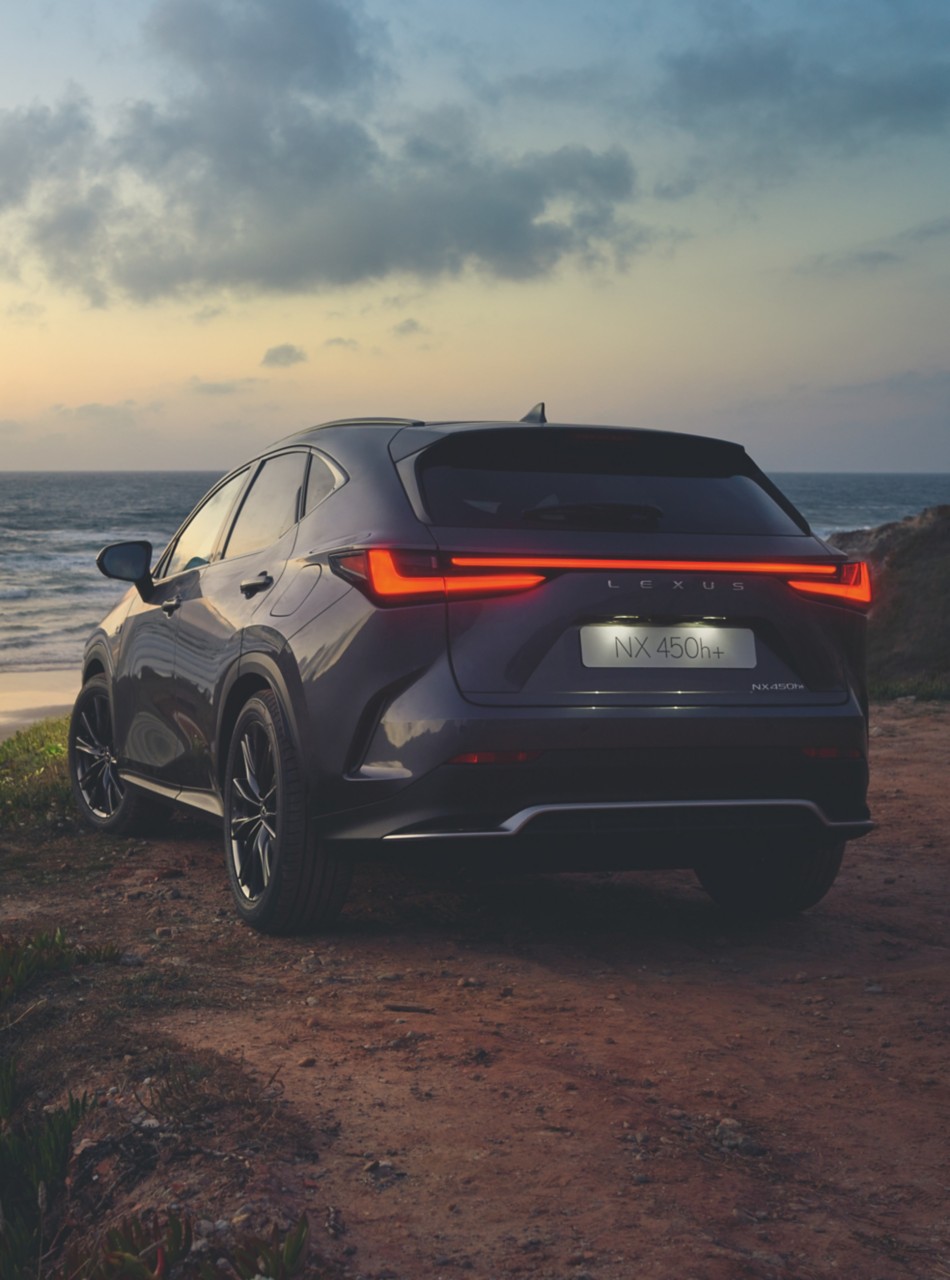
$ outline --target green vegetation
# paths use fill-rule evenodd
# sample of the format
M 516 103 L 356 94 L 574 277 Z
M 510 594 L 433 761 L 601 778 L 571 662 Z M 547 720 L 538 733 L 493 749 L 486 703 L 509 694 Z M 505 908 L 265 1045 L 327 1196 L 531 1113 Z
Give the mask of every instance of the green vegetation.
M 68 813 L 72 804 L 67 765 L 68 717 L 44 721 L 19 732 L 0 744 L 0 830 L 8 831 L 53 824 L 63 819 Z
M 38 1274 L 44 1246 L 48 1207 L 64 1184 L 75 1129 L 89 1104 L 85 1096 L 77 1100 L 70 1093 L 65 1106 L 40 1110 L 30 1106 L 18 1084 L 16 1063 L 4 1053 L 0 1054 L 0 1209 L 4 1226 L 0 1235 L 0 1280 L 17 1280 Z M 22 939 L 0 938 L 0 1008 L 5 1008 L 37 978 L 65 970 L 87 957 L 68 945 L 61 930 L 51 934 L 41 934 Z M 8 1017 L 4 1033 L 17 1021 Z

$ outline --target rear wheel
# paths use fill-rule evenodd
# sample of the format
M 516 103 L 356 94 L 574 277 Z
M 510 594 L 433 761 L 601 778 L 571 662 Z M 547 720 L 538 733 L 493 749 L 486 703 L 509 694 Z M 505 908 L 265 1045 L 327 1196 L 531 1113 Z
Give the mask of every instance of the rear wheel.
M 339 914 L 350 883 L 349 865 L 331 854 L 310 834 L 304 781 L 283 708 L 273 691 L 263 690 L 249 699 L 239 714 L 229 746 L 225 779 L 225 850 L 229 880 L 236 907 L 243 920 L 264 933 L 287 934 L 327 924 Z
M 145 833 L 163 823 L 168 815 L 165 808 L 127 786 L 119 776 L 108 681 L 104 675 L 94 675 L 86 682 L 78 695 L 71 717 L 68 739 L 68 763 L 74 799 L 84 821 L 94 828 L 114 834 Z
M 822 899 L 834 882 L 840 867 L 844 850 L 844 842 L 818 843 L 813 848 L 763 850 L 727 855 L 696 867 L 696 874 L 702 886 L 720 907 L 735 914 L 777 917 L 796 914 L 814 905 Z

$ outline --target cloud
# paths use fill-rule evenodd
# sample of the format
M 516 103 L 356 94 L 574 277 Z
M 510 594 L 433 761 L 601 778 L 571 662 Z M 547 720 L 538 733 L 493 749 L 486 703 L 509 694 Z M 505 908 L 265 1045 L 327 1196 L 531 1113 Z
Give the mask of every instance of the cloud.
M 942 217 L 908 227 L 881 239 L 875 244 L 859 246 L 858 248 L 819 254 L 806 259 L 793 268 L 796 274 L 807 276 L 841 275 L 874 271 L 895 266 L 907 260 L 920 245 L 928 245 L 937 240 L 950 238 L 950 217 Z
M 46 306 L 28 301 L 12 304 L 5 308 L 5 313 L 14 323 L 23 324 L 30 324 L 40 321 L 46 313 Z
M 196 324 L 203 325 L 210 323 L 214 320 L 227 312 L 227 308 L 222 306 L 210 305 L 205 305 L 200 308 L 192 315 L 192 319 Z
M 781 172 L 808 153 L 849 154 L 873 148 L 885 142 L 944 135 L 950 125 L 950 61 L 910 42 L 892 47 L 889 58 L 864 56 L 859 40 L 849 52 L 822 42 L 813 31 L 762 32 L 751 19 L 740 30 L 716 31 L 707 42 L 666 54 L 652 103 L 667 120 L 696 139 L 720 143 L 760 173 Z
M 286 368 L 302 362 L 306 362 L 308 358 L 306 352 L 301 348 L 289 343 L 284 343 L 268 349 L 261 361 L 261 365 L 269 367 Z
M 334 337 L 327 340 L 323 343 L 324 347 L 331 348 L 335 347 L 350 350 L 355 350 L 359 349 L 359 344 L 356 340 L 339 337 Z
M 284 93 L 289 88 L 325 98 L 366 84 L 379 74 L 381 64 L 373 42 L 380 40 L 380 30 L 357 18 L 359 7 L 330 0 L 275 0 L 270 4 L 253 0 L 159 0 L 147 24 L 155 44 L 174 61 L 188 69 L 198 80 L 218 82 L 232 88 L 243 82 L 257 94 L 263 89 Z
M 423 326 L 415 319 L 410 317 L 393 326 L 392 333 L 398 337 L 406 337 L 427 332 Z
M 261 380 L 254 378 L 250 378 L 216 381 L 205 381 L 193 377 L 189 385 L 190 389 L 197 394 L 205 396 L 227 396 L 237 394 L 258 384 Z
M 144 302 L 211 291 L 303 293 L 395 277 L 435 279 L 473 269 L 501 278 L 525 279 L 550 273 L 569 257 L 588 264 L 642 248 L 626 227 L 626 207 L 637 192 L 631 157 L 619 146 L 597 149 L 582 143 L 516 153 L 481 136 L 477 115 L 457 108 L 427 117 L 399 108 L 399 99 L 379 89 L 394 82 L 385 30 L 348 0 L 159 0 L 146 27 L 152 48 L 169 69 L 167 95 L 126 103 L 113 127 L 97 131 L 81 98 L 0 118 L 0 202 L 20 213 L 25 244 L 54 281 L 80 291 L 97 307 L 120 295 Z
M 68 179 L 77 173 L 94 140 L 95 132 L 88 104 L 80 94 L 71 91 L 57 107 L 34 106 L 28 109 L 0 111 L 0 210 L 21 205 L 38 181 Z

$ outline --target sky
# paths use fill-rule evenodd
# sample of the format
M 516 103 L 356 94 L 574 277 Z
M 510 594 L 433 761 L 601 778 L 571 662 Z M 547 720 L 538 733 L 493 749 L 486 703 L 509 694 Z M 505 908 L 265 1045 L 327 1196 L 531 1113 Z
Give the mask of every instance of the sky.
M 950 6 L 942 0 L 528 0 L 34 0 L 0 0 L 0 469 L 227 469 L 291 432 L 333 418 L 379 414 L 430 419 L 519 418 L 542 399 L 552 421 L 611 423 L 704 433 L 740 441 L 768 471 L 950 471 Z

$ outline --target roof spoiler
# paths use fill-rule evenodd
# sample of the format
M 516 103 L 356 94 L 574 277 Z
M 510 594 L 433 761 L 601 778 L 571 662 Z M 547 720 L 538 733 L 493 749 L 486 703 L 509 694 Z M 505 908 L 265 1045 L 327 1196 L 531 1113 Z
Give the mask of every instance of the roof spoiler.
M 538 402 L 520 421 L 525 423 L 540 424 L 546 424 L 547 420 L 544 402 Z

